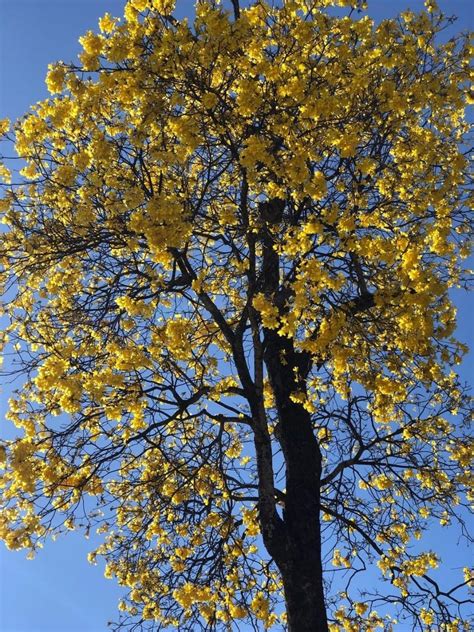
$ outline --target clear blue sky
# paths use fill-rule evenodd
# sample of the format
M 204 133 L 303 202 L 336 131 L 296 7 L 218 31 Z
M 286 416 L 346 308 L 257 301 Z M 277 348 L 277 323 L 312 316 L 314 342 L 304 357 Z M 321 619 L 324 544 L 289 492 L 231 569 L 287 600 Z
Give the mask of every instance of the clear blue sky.
M 103 568 L 91 566 L 86 559 L 87 552 L 94 546 L 79 535 L 72 534 L 53 543 L 49 542 L 33 562 L 25 560 L 25 554 L 9 552 L 1 544 L 0 551 L 0 631 L 5 632 L 106 632 L 108 620 L 115 617 L 117 601 L 122 592 L 113 581 L 103 578 Z M 121 16 L 125 0 L 0 0 L 0 118 L 8 117 L 14 119 L 22 115 L 30 105 L 48 96 L 44 82 L 48 63 L 58 60 L 73 61 L 79 50 L 78 37 L 89 29 L 96 29 L 98 18 L 106 12 Z M 470 0 L 439 0 L 439 4 L 447 13 L 459 16 L 456 30 L 474 30 L 474 3 Z M 369 0 L 369 13 L 377 19 L 393 15 L 406 8 L 419 9 L 423 4 L 422 0 Z M 456 293 L 455 299 L 459 309 L 459 337 L 469 343 L 471 310 L 463 293 Z M 177 0 L 180 16 L 192 8 L 193 0 Z M 472 354 L 470 360 L 464 364 L 463 375 L 467 380 L 473 372 Z M 455 542 L 447 547 L 445 558 L 455 557 Z M 4 424 L 5 404 L 0 402 L 0 424 Z

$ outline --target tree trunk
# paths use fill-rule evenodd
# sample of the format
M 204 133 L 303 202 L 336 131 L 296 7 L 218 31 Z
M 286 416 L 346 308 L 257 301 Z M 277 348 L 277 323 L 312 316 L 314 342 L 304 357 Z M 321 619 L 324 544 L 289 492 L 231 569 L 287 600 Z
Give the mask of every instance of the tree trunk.
M 285 419 L 285 415 L 281 415 L 279 433 L 286 463 L 286 495 L 283 515 L 286 537 L 286 549 L 282 561 L 276 560 L 282 574 L 287 611 L 289 632 L 327 632 L 328 628 L 324 598 L 321 553 L 320 510 L 319 491 L 321 464 L 319 448 L 311 427 L 309 414 L 298 405 L 292 404 L 293 414 Z
M 273 332 L 267 332 L 267 345 L 265 359 L 270 380 L 275 396 L 279 419 L 275 433 L 282 448 L 286 471 L 286 487 L 283 516 L 284 545 L 271 552 L 281 573 L 284 586 L 289 632 L 328 632 L 328 627 L 324 597 L 321 555 L 320 504 L 321 453 L 313 429 L 310 415 L 301 404 L 292 401 L 290 395 L 297 391 L 305 393 L 305 379 L 309 366 L 307 357 L 294 351 L 293 342 Z
M 297 392 L 306 396 L 306 380 L 311 367 L 311 357 L 307 354 L 296 351 L 292 340 L 278 334 L 275 330 L 264 328 L 263 356 L 274 395 L 278 417 L 275 434 L 281 446 L 285 462 L 286 480 L 283 515 L 281 520 L 274 508 L 267 511 L 263 501 L 268 498 L 261 485 L 259 491 L 260 501 L 259 506 L 263 540 L 281 573 L 284 588 L 289 632 L 328 632 L 327 618 L 324 597 L 321 555 L 320 505 L 321 453 L 313 428 L 310 414 L 301 404 L 291 399 Z M 286 300 L 284 289 L 279 287 L 279 257 L 275 248 L 271 231 L 264 226 L 260 234 L 262 241 L 262 276 L 264 293 L 284 312 Z M 267 225 L 280 222 L 285 206 L 285 201 L 274 199 L 260 205 L 261 218 Z M 256 436 L 257 458 L 261 470 L 271 471 L 271 464 L 265 467 L 265 460 L 271 459 L 271 448 L 269 438 L 260 440 Z M 267 427 L 265 419 L 261 425 Z M 267 453 L 262 447 L 266 443 Z
M 328 632 L 322 576 L 320 532 L 318 516 L 313 511 L 311 517 L 307 507 L 302 506 L 300 512 L 300 524 L 297 529 L 293 528 L 288 519 L 287 512 L 285 512 L 285 523 L 287 539 L 287 546 L 282 560 L 276 562 L 281 571 L 284 589 L 289 632 Z
M 302 568 L 294 567 L 291 573 L 282 576 L 285 589 L 285 599 L 288 622 L 288 632 L 327 632 L 328 630 L 321 582 L 314 569 L 309 569 L 307 563 L 303 561 Z

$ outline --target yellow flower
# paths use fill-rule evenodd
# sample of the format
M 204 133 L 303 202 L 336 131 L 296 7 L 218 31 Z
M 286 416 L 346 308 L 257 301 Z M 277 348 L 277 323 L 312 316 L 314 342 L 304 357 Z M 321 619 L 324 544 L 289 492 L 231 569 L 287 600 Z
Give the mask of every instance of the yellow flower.
M 52 94 L 61 92 L 63 90 L 65 78 L 67 72 L 66 68 L 63 64 L 60 63 L 52 65 L 50 64 L 48 67 L 48 73 L 46 77 L 46 84 L 48 89 Z
M 10 128 L 10 120 L 7 118 L 3 118 L 5 119 L 0 119 L 0 136 L 7 134 Z
M 108 33 L 112 32 L 114 28 L 116 23 L 116 19 L 112 17 L 109 13 L 106 13 L 99 21 L 99 27 L 101 31 L 102 32 L 107 34 Z

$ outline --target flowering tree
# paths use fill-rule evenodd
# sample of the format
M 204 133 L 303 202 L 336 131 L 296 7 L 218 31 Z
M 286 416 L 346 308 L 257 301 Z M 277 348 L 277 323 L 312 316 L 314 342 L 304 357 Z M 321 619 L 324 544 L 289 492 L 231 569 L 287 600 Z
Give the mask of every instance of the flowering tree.
M 5 310 L 4 354 L 11 356 L 5 371 L 23 375 L 22 384 L 10 401 L 8 417 L 22 432 L 0 448 L 2 465 L 0 534 L 9 548 L 37 550 L 44 538 L 65 530 L 98 528 L 104 541 L 89 557 L 106 559 L 106 574 L 128 588 L 117 629 L 237 630 L 241 620 L 255 630 L 280 624 L 292 632 L 392 629 L 393 621 L 411 621 L 409 629 L 468 630 L 461 608 L 468 603 L 468 570 L 455 585 L 444 586 L 432 573 L 440 559 L 423 545 L 423 534 L 435 521 L 465 530 L 464 517 L 472 449 L 465 431 L 466 397 L 454 370 L 466 349 L 453 338 L 455 312 L 447 291 L 465 283 L 460 261 L 467 255 L 467 126 L 463 117 L 468 94 L 469 45 L 463 36 L 439 44 L 436 37 L 449 23 L 431 0 L 422 14 L 409 12 L 376 25 L 347 0 L 287 0 L 275 7 L 262 0 L 245 7 L 198 1 L 194 23 L 175 19 L 171 0 L 128 0 L 122 21 L 105 14 L 98 34 L 89 31 L 81 40 L 80 65 L 55 64 L 46 78 L 52 97 L 36 105 L 4 137 L 14 141 L 24 166 L 11 186 L 5 164 L 0 254 Z M 371 568 L 370 580 L 358 579 Z

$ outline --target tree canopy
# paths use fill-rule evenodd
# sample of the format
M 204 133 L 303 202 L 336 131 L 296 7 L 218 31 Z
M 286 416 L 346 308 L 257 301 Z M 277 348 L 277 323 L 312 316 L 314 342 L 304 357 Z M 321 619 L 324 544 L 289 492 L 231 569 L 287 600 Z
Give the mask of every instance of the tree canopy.
M 46 81 L 52 97 L 35 105 L 12 129 L 3 121 L 2 136 L 14 143 L 23 168 L 10 176 L 8 159 L 2 167 L 0 274 L 3 289 L 5 373 L 18 375 L 20 385 L 9 403 L 8 418 L 19 430 L 17 438 L 0 442 L 1 496 L 0 536 L 9 548 L 36 551 L 44 539 L 70 529 L 103 533 L 103 543 L 89 555 L 106 559 L 106 574 L 127 588 L 116 628 L 200 630 L 283 627 L 295 632 L 391 630 L 396 621 L 417 630 L 468 631 L 468 568 L 448 587 L 433 573 L 440 557 L 423 543 L 426 531 L 438 523 L 468 538 L 466 521 L 473 450 L 466 428 L 468 400 L 455 370 L 467 348 L 455 339 L 456 313 L 448 291 L 467 283 L 462 264 L 469 247 L 468 126 L 465 119 L 472 48 L 466 36 L 441 39 L 450 21 L 431 0 L 419 15 L 410 11 L 375 25 L 357 2 L 320 0 L 255 1 L 245 8 L 237 2 L 197 1 L 194 21 L 176 19 L 171 0 L 128 0 L 122 20 L 106 15 L 99 21 L 100 32 L 85 33 L 78 65 L 60 62 L 51 66 Z

